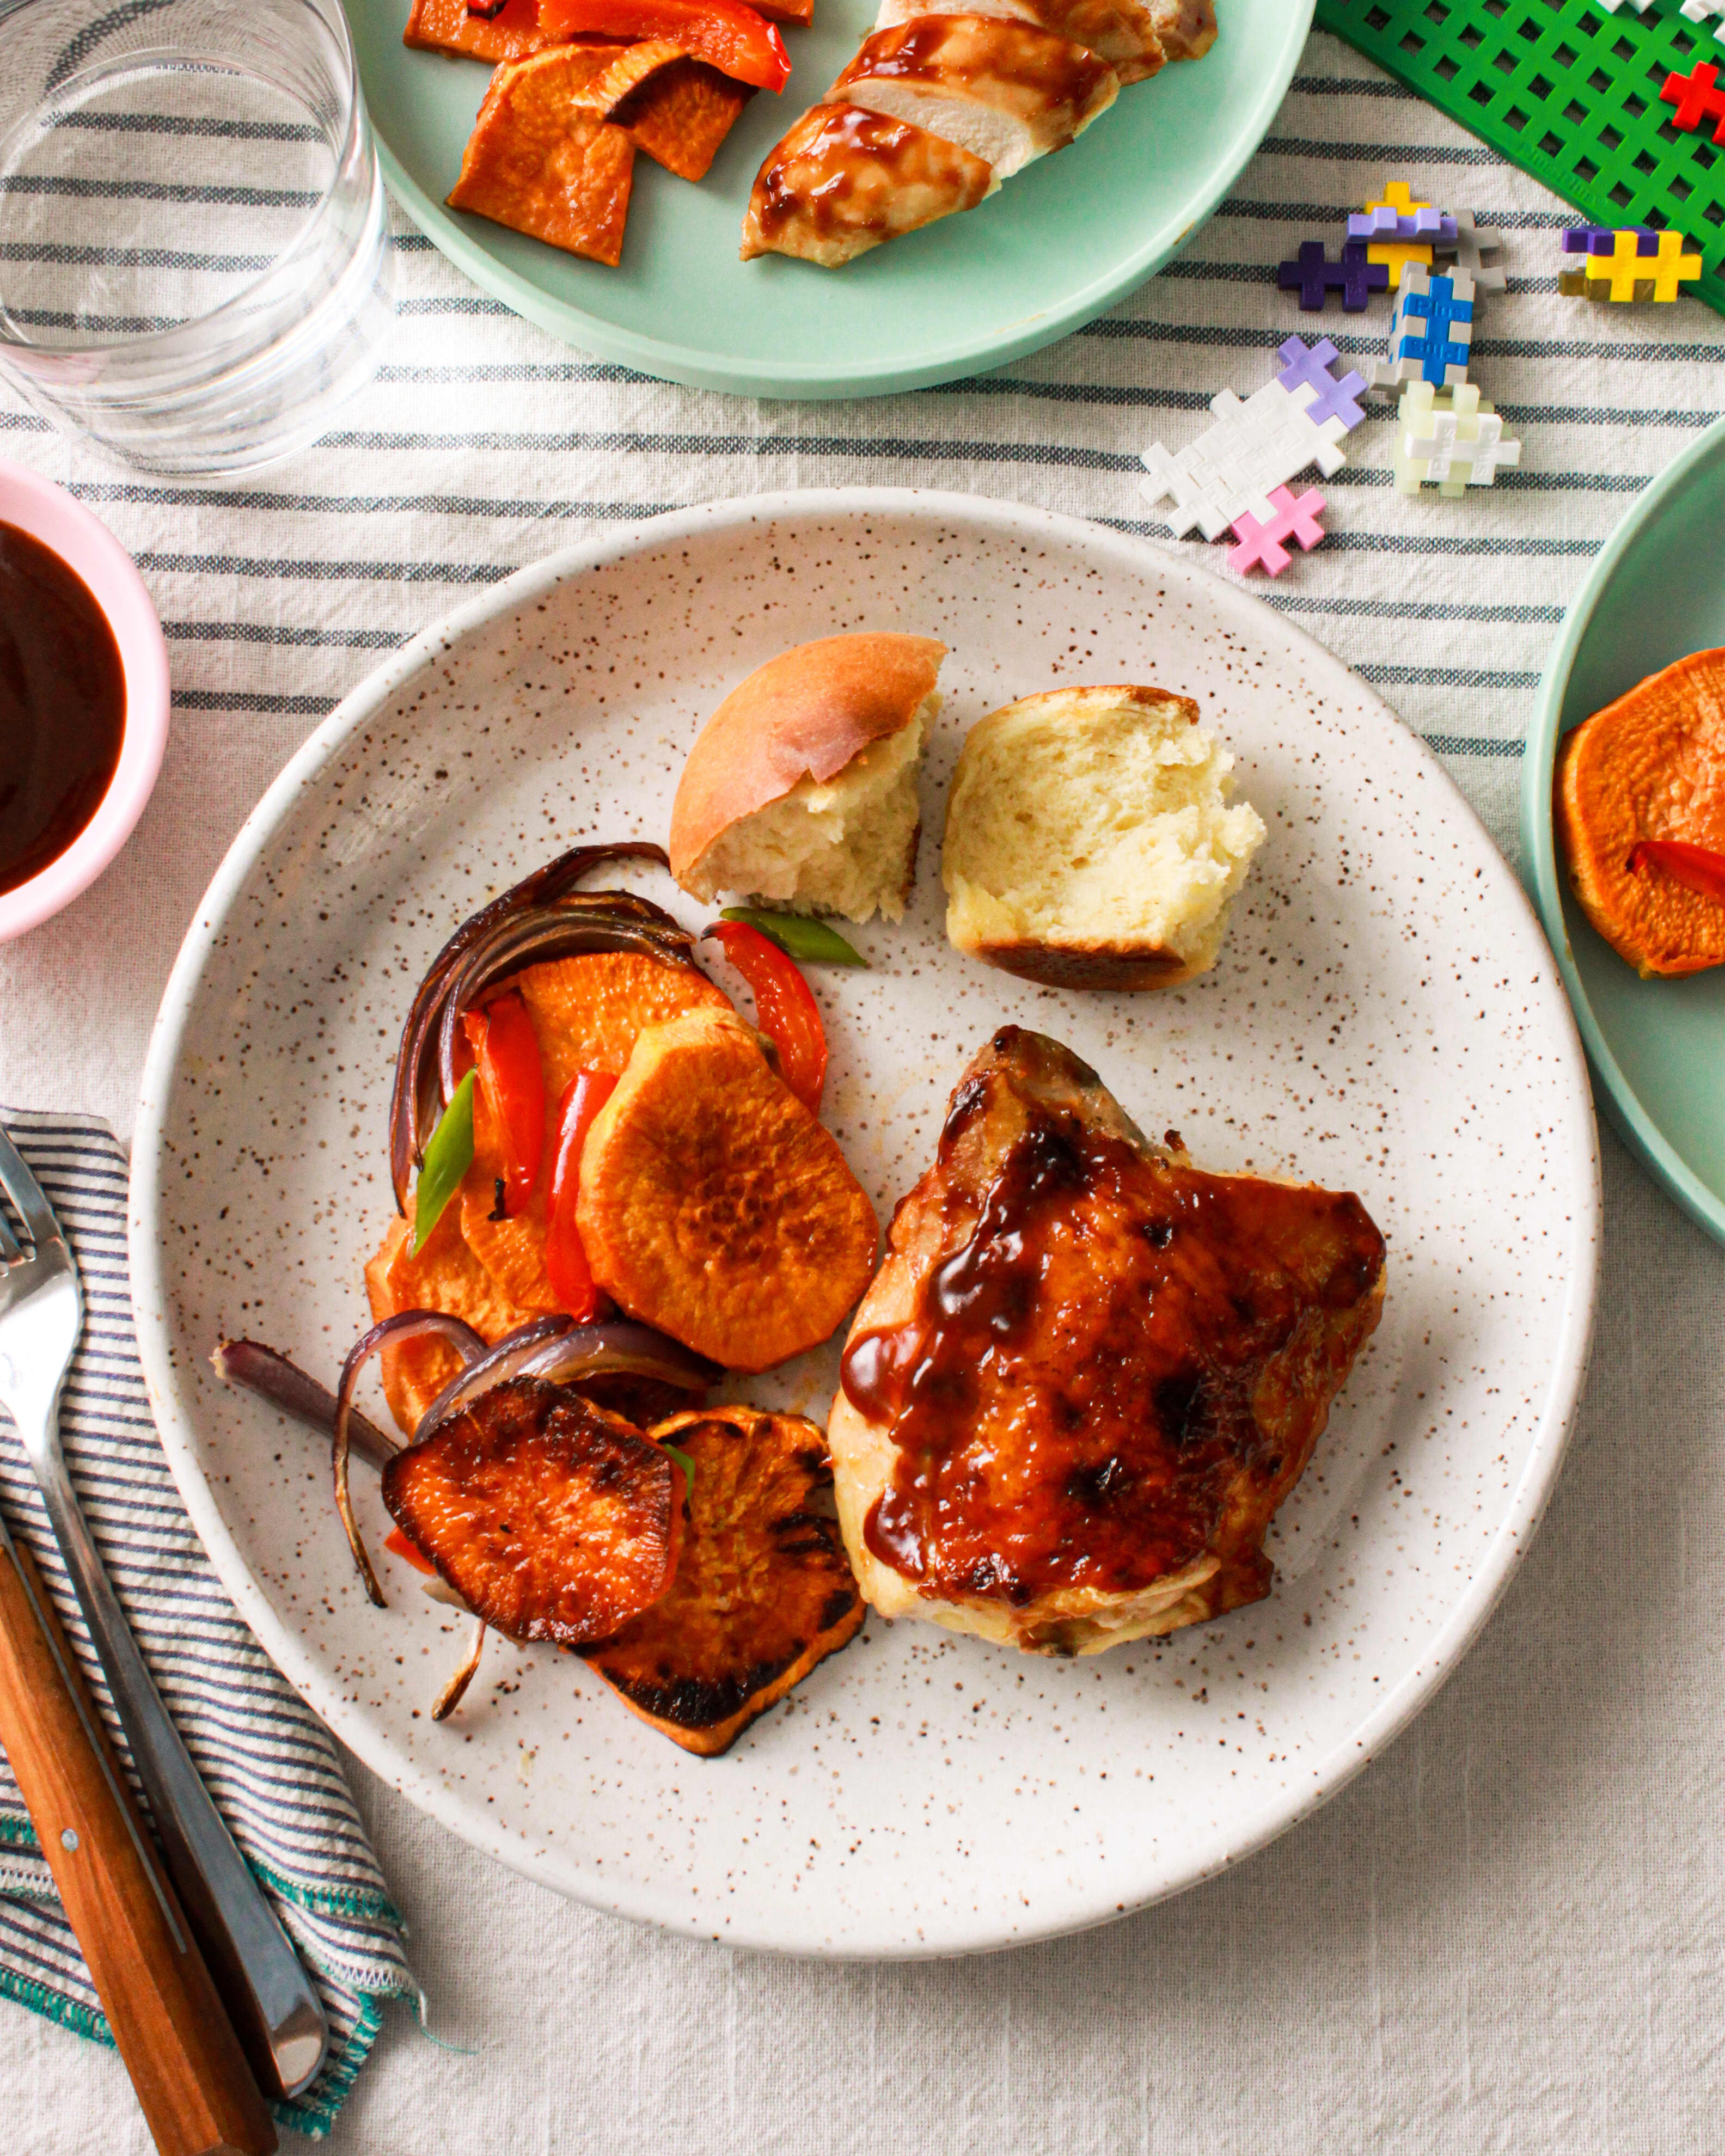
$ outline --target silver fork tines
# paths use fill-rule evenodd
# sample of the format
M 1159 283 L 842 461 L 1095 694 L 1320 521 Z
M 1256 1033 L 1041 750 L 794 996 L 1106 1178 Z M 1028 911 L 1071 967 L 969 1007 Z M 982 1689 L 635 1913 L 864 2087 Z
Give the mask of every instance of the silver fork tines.
M 326 2019 L 314 1988 L 199 1779 L 138 1649 L 80 1507 L 60 1445 L 59 1399 L 83 1327 L 83 1301 L 75 1265 L 47 1198 L 3 1127 L 0 1133 L 0 1401 L 16 1424 L 143 1785 L 173 1883 L 264 2093 L 291 2097 L 307 2087 L 320 2068 L 328 2041 Z

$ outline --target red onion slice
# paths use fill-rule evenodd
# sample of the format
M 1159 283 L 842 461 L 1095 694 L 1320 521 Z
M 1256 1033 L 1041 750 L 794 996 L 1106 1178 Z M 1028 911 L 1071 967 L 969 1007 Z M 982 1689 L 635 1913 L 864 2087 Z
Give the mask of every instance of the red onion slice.
M 437 1072 L 439 1102 L 447 1103 L 458 1081 L 455 1053 L 460 1019 L 498 980 L 529 965 L 561 957 L 624 950 L 694 969 L 692 935 L 647 901 L 636 901 L 626 909 L 615 903 L 630 894 L 577 894 L 552 906 L 532 908 L 499 924 L 464 955 L 449 976 L 441 999 L 437 1040 Z M 591 901 L 608 901 L 601 911 Z
M 643 1325 L 622 1320 L 578 1327 L 564 1316 L 544 1318 L 510 1335 L 459 1375 L 429 1407 L 413 1432 L 416 1445 L 484 1394 L 515 1378 L 531 1377 L 557 1384 L 578 1385 L 583 1378 L 613 1372 L 657 1378 L 689 1393 L 704 1393 L 717 1382 L 720 1370 L 675 1342 Z
M 417 1444 L 429 1436 L 436 1428 L 486 1391 L 520 1373 L 521 1365 L 552 1339 L 569 1331 L 573 1322 L 567 1317 L 554 1315 L 535 1320 L 508 1334 L 493 1346 L 482 1350 L 429 1404 L 416 1425 L 413 1442 Z
M 669 868 L 665 850 L 646 840 L 573 848 L 514 886 L 465 921 L 439 952 L 422 979 L 404 1024 L 398 1057 L 391 1107 L 391 1168 L 398 1210 L 403 1214 L 421 1129 L 432 1112 L 423 1096 L 422 1070 L 426 1043 L 435 1024 L 442 990 L 459 957 L 498 922 L 522 910 L 559 898 L 603 861 L 641 859 Z
M 444 1689 L 432 1709 L 432 1719 L 435 1723 L 444 1722 L 460 1702 L 479 1668 L 487 1629 L 485 1620 L 476 1618 L 467 1655 Z
M 474 1329 L 450 1314 L 425 1310 L 410 1310 L 397 1313 L 371 1327 L 351 1349 L 343 1364 L 336 1394 L 331 1460 L 336 1505 L 352 1553 L 371 1601 L 380 1609 L 388 1605 L 371 1563 L 352 1509 L 347 1477 L 353 1390 L 362 1366 L 381 1347 L 429 1335 L 443 1339 L 470 1363 L 486 1354 L 485 1342 Z
M 217 1377 L 223 1384 L 249 1391 L 292 1419 L 327 1439 L 333 1435 L 337 1408 L 335 1394 L 285 1357 L 265 1345 L 249 1339 L 223 1339 L 208 1358 Z M 380 1471 L 402 1444 L 355 1409 L 349 1416 L 350 1448 Z

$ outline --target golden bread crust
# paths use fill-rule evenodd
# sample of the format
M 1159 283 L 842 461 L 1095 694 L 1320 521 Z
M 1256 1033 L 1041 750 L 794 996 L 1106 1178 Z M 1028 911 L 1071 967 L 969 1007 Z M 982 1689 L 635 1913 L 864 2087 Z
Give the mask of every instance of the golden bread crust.
M 933 690 L 947 647 L 937 639 L 900 633 L 881 632 L 834 636 L 793 647 L 765 664 L 730 692 L 698 736 L 684 768 L 673 806 L 669 844 L 671 872 L 681 882 L 707 848 L 732 824 L 781 798 L 807 776 L 824 783 L 836 777 L 860 751 L 903 730 Z

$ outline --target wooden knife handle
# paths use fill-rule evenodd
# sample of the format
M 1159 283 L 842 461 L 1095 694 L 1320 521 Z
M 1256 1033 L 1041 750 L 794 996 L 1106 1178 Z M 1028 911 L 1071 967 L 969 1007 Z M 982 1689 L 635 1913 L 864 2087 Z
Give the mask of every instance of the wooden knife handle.
M 0 1742 L 3 1746 L 161 2156 L 268 2156 L 278 2146 L 272 2121 L 83 1685 L 81 1674 L 28 1548 L 13 1543 L 12 1555 L 0 1547 Z M 26 1592 L 25 1577 L 60 1651 L 64 1676 Z M 83 1705 L 97 1741 L 94 1745 L 79 1709 Z

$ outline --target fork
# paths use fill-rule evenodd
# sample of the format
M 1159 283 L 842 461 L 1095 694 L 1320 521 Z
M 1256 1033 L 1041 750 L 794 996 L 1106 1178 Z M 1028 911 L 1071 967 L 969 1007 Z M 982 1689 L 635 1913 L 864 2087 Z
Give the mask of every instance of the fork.
M 169 1716 L 121 1608 L 74 1493 L 59 1433 L 60 1392 L 84 1324 L 83 1301 L 76 1268 L 51 1206 L 3 1128 L 0 1127 L 0 1188 L 16 1216 L 16 1226 L 0 1202 L 0 1400 L 16 1424 L 128 1742 L 172 1881 L 252 2067 L 266 2094 L 292 2097 L 309 2085 L 321 2067 L 328 2044 L 324 2010 L 295 1951 L 214 1806 Z

